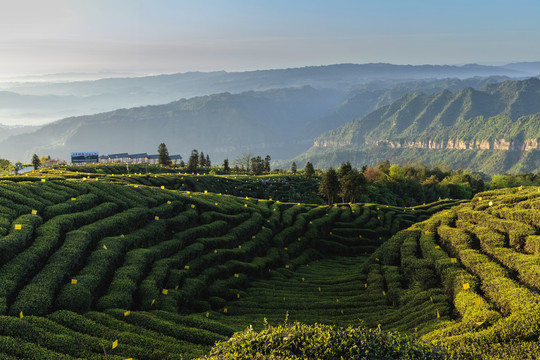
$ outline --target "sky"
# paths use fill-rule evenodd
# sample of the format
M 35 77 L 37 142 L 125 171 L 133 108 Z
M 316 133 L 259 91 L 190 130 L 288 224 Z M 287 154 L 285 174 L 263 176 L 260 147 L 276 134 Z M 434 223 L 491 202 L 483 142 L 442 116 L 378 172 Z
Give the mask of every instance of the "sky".
M 126 73 L 139 75 L 214 70 L 239 71 L 347 63 L 384 62 L 398 64 L 463 64 L 470 63 L 493 64 L 540 60 L 540 0 L 320 0 L 16 0 L 0 0 L 0 77 L 42 74 L 69 73 Z

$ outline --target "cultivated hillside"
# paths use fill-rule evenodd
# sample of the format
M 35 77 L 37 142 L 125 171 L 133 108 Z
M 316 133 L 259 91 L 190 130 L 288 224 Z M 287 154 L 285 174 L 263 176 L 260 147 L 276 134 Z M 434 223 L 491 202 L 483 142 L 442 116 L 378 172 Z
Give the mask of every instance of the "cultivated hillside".
M 489 173 L 509 171 L 534 171 L 540 167 L 540 129 L 540 81 L 537 77 L 521 81 L 508 81 L 497 84 L 488 84 L 480 90 L 466 88 L 453 92 L 446 90 L 436 94 L 410 93 L 389 105 L 384 106 L 365 116 L 350 122 L 335 130 L 325 133 L 316 139 L 312 148 L 298 159 L 309 160 L 322 166 L 336 165 L 349 154 L 357 165 L 370 164 L 383 159 L 402 161 L 421 160 L 432 165 L 445 163 L 454 167 L 472 168 Z

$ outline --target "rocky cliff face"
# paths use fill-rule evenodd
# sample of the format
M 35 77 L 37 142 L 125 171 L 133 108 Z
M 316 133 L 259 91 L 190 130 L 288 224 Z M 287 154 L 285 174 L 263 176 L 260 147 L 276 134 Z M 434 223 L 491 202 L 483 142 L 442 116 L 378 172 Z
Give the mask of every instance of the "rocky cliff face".
M 535 139 L 519 140 L 514 140 L 508 141 L 504 139 L 475 141 L 454 140 L 438 141 L 431 140 L 419 141 L 389 140 L 366 140 L 363 145 L 394 149 L 405 148 L 440 149 L 454 149 L 495 150 L 529 151 L 540 150 L 540 138 Z M 350 146 L 359 144 L 352 144 L 351 141 L 341 141 L 315 140 L 313 147 Z

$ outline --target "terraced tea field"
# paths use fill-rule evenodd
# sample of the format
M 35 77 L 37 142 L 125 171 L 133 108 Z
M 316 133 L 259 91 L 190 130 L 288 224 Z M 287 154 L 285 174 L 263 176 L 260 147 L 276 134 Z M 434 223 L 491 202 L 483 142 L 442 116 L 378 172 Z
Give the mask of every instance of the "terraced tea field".
M 166 189 L 167 180 L 162 178 L 182 175 L 155 175 L 143 186 L 142 175 L 125 176 L 119 182 L 110 175 L 98 177 L 68 173 L 13 178 L 0 183 L 0 353 L 5 358 L 72 359 L 103 359 L 105 351 L 109 359 L 192 358 L 206 354 L 215 341 L 227 339 L 234 332 L 259 321 L 262 315 L 276 321 L 283 321 L 287 310 L 291 319 L 349 324 L 365 314 L 368 323 L 391 320 L 396 314 L 387 271 L 384 266 L 378 275 L 363 260 L 396 232 L 459 202 L 445 201 L 408 209 L 368 204 L 344 204 L 333 207 L 216 194 L 209 191 L 196 192 Z M 384 307 L 386 316 L 369 318 L 366 306 Z M 271 287 L 281 290 L 262 291 Z

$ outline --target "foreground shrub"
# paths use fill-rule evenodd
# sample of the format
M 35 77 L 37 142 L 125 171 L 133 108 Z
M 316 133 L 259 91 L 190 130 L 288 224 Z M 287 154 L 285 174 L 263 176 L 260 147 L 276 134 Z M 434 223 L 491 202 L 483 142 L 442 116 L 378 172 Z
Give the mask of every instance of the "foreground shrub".
M 302 359 L 376 359 L 380 360 L 389 359 L 462 359 L 471 358 L 463 354 L 452 354 L 440 348 L 422 345 L 408 337 L 367 328 L 363 326 L 345 328 L 336 326 L 319 324 L 309 325 L 296 322 L 292 325 L 268 326 L 261 332 L 255 332 L 251 327 L 242 332 L 235 333 L 228 341 L 217 343 L 206 357 L 202 358 L 207 360 L 222 359 L 287 359 L 291 360 Z

